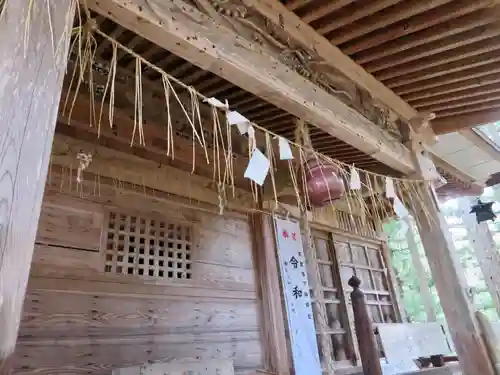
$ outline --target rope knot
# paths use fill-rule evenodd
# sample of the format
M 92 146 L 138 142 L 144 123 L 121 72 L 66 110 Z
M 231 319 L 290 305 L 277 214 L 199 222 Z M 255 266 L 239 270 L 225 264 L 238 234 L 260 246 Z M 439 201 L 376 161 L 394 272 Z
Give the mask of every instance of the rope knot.
M 88 167 L 92 160 L 92 155 L 90 152 L 86 153 L 82 151 L 80 151 L 77 155 L 77 157 L 76 157 L 79 162 L 79 166 L 77 172 L 77 182 L 80 183 L 83 181 L 82 176 L 82 172 Z

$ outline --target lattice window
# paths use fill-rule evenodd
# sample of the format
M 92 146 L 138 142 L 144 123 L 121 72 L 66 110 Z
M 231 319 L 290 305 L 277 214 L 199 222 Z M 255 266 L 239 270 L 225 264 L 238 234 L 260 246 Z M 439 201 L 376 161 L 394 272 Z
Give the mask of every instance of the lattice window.
M 191 251 L 193 242 L 192 226 L 170 222 L 160 219 L 114 212 L 109 212 L 104 248 L 105 264 L 104 271 L 110 273 L 134 275 L 173 279 L 191 279 L 192 275 Z
M 366 237 L 373 238 L 377 238 L 377 234 L 376 227 L 374 219 L 367 217 L 363 217 L 357 216 L 347 212 L 336 210 L 335 212 L 337 224 L 338 228 L 350 233 L 354 233 Z
M 365 295 L 365 298 L 373 323 L 393 323 L 399 320 L 389 286 L 385 264 L 381 246 L 376 246 L 360 244 L 344 241 L 334 241 L 335 250 L 342 282 L 342 286 L 346 301 L 350 301 L 350 295 L 352 288 L 347 284 L 351 276 L 355 275 L 362 281 L 361 288 Z M 348 315 L 351 326 L 354 326 L 354 319 L 350 302 L 348 305 Z M 381 350 L 380 357 L 384 356 Z
M 318 337 L 319 353 L 324 366 L 324 356 L 329 356 L 334 359 L 334 367 L 343 367 L 351 364 L 354 356 L 353 351 L 352 338 L 349 331 L 349 323 L 346 312 L 346 305 L 343 299 L 342 289 L 336 266 L 332 245 L 328 233 L 313 230 L 312 234 L 320 278 L 321 295 L 315 296 L 312 292 L 313 300 L 313 309 Z M 326 351 L 322 346 L 320 337 L 323 333 L 327 334 L 331 343 L 331 354 Z M 318 326 L 318 314 L 325 314 L 328 326 L 324 327 Z M 309 269 L 309 278 L 316 274 L 313 270 Z

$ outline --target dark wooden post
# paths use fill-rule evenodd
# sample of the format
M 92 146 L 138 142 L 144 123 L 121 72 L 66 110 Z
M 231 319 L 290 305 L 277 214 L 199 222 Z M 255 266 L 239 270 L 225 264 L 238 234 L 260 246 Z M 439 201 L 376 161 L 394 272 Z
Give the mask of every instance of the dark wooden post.
M 351 299 L 354 316 L 356 333 L 361 359 L 363 371 L 363 375 L 382 375 L 382 372 L 375 335 L 373 331 L 372 322 L 368 311 L 363 292 L 359 289 L 361 282 L 356 276 L 352 276 L 347 283 L 354 289 L 351 293 Z
M 262 320 L 261 321 L 262 343 L 264 350 L 264 362 L 265 370 L 274 373 L 281 375 L 289 375 L 291 364 L 289 360 L 289 355 L 286 336 L 285 316 L 284 307 L 282 301 L 282 292 L 280 286 L 280 279 L 278 257 L 274 234 L 274 227 L 273 218 L 262 213 L 254 213 L 250 215 L 250 223 L 253 234 L 254 265 L 258 280 L 261 297 L 260 311 Z
M 29 0 L 9 0 L 3 3 L 3 13 L 0 19 L 0 92 L 2 96 L 0 103 L 0 373 L 6 373 L 10 370 L 7 364 L 15 348 L 29 273 L 49 162 L 64 75 L 67 63 L 68 51 L 76 1 L 67 0 L 35 1 Z

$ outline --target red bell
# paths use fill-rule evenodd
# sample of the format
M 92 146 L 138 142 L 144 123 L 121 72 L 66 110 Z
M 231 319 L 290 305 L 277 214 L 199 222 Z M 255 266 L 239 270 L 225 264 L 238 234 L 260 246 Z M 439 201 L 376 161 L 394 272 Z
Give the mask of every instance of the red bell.
M 333 164 L 322 164 L 315 158 L 311 158 L 306 162 L 305 173 L 307 191 L 311 205 L 315 207 L 323 207 L 340 198 L 345 193 L 345 186 L 343 180 L 339 176 L 339 168 Z

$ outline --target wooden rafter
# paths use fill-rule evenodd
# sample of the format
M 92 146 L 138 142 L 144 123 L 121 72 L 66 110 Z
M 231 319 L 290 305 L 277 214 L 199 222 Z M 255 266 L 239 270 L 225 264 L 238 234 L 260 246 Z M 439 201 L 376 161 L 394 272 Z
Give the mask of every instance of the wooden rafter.
M 430 56 L 431 56 L 481 41 L 490 38 L 500 36 L 500 26 L 495 23 L 486 25 L 458 34 L 413 48 L 364 65 L 368 72 L 374 73 L 391 68 L 394 69 L 398 66 Z
M 353 5 L 353 0 L 342 0 L 336 1 L 328 2 L 319 7 L 312 9 L 308 12 L 305 13 L 302 17 L 303 21 L 309 23 L 313 22 L 326 16 L 350 4 Z
M 479 105 L 464 105 L 459 108 L 455 108 L 447 110 L 440 111 L 436 114 L 438 118 L 448 117 L 451 116 L 455 116 L 468 113 L 479 112 L 485 110 L 500 108 L 500 100 L 489 101 L 491 102 L 482 103 Z
M 491 94 L 498 95 L 500 92 L 500 84 L 496 83 L 496 84 L 487 85 L 471 89 L 459 91 L 454 93 L 433 97 L 428 99 L 418 100 L 412 103 L 415 108 L 418 108 L 423 110 L 431 106 L 436 105 L 452 102 L 462 99 L 471 98 L 475 100 L 478 96 L 482 96 L 487 94 Z
M 356 55 L 355 61 L 360 64 L 364 64 L 392 55 L 441 39 L 464 32 L 486 25 L 497 20 L 499 14 L 498 10 L 482 9 L 478 11 L 458 18 L 453 19 L 405 36 L 404 38 L 393 40 L 378 47 L 369 49 L 365 52 L 361 52 Z M 351 48 L 345 48 L 346 54 L 351 52 Z M 477 3 L 472 2 L 471 6 Z
M 360 8 L 359 4 L 353 3 L 349 9 L 349 7 L 343 8 L 343 15 L 336 15 L 333 22 L 327 22 L 324 26 L 320 26 L 317 30 L 320 34 L 325 35 L 354 22 L 360 19 L 371 15 L 388 7 L 396 4 L 403 0 L 376 0 Z M 311 14 L 315 14 L 315 10 L 303 16 L 302 19 L 309 23 L 308 19 Z
M 469 128 L 477 125 L 500 121 L 500 109 L 493 109 L 491 110 L 483 111 L 455 116 L 451 116 L 434 120 L 432 125 L 434 130 L 436 134 L 444 134 L 461 130 Z
M 500 101 L 500 93 L 487 93 L 489 94 L 479 95 L 473 98 L 469 97 L 444 103 L 437 104 L 430 106 L 424 107 L 423 110 L 431 112 L 435 112 L 439 114 L 446 110 L 450 110 L 460 108 L 467 106 L 496 101 Z
M 452 62 L 435 67 L 408 74 L 384 81 L 387 86 L 393 89 L 398 87 L 425 80 L 442 76 L 448 74 L 462 71 L 467 69 L 474 68 L 494 63 L 498 63 L 500 60 L 500 50 L 496 50 L 491 52 Z
M 457 72 L 445 75 L 438 78 L 429 79 L 424 81 L 399 87 L 395 90 L 401 95 L 410 94 L 416 92 L 420 92 L 435 88 L 445 87 L 447 85 L 453 84 L 458 82 L 474 80 L 480 81 L 482 77 L 489 76 L 493 74 L 500 73 L 500 68 L 497 63 L 488 65 Z
M 452 62 L 460 61 L 467 58 L 477 56 L 481 54 L 486 53 L 500 49 L 500 37 L 488 39 L 477 44 L 469 45 L 455 49 L 432 56 L 426 57 L 405 65 L 396 69 L 387 69 L 376 74 L 378 78 L 383 81 L 387 79 L 402 76 L 411 73 L 421 71 L 428 68 L 437 67 Z
M 345 30 L 337 30 L 335 34 L 338 35 L 331 38 L 331 42 L 336 45 L 340 45 L 349 41 L 363 36 L 377 29 L 382 28 L 418 14 L 425 12 L 447 3 L 452 0 L 413 0 L 400 3 L 393 7 L 386 10 L 383 17 L 381 17 L 377 14 L 349 25 L 345 27 Z
M 431 88 L 427 90 L 415 92 L 404 96 L 407 101 L 411 103 L 416 100 L 439 96 L 473 88 L 476 88 L 500 82 L 500 74 L 494 73 L 479 78 L 475 78 L 459 82 Z
M 347 54 L 352 54 L 366 51 L 387 42 L 392 41 L 431 27 L 482 8 L 490 6 L 494 4 L 494 0 L 478 0 L 474 1 L 464 0 L 457 0 L 440 7 L 433 9 L 429 12 L 422 13 L 388 27 L 380 29 L 350 44 L 344 50 Z

